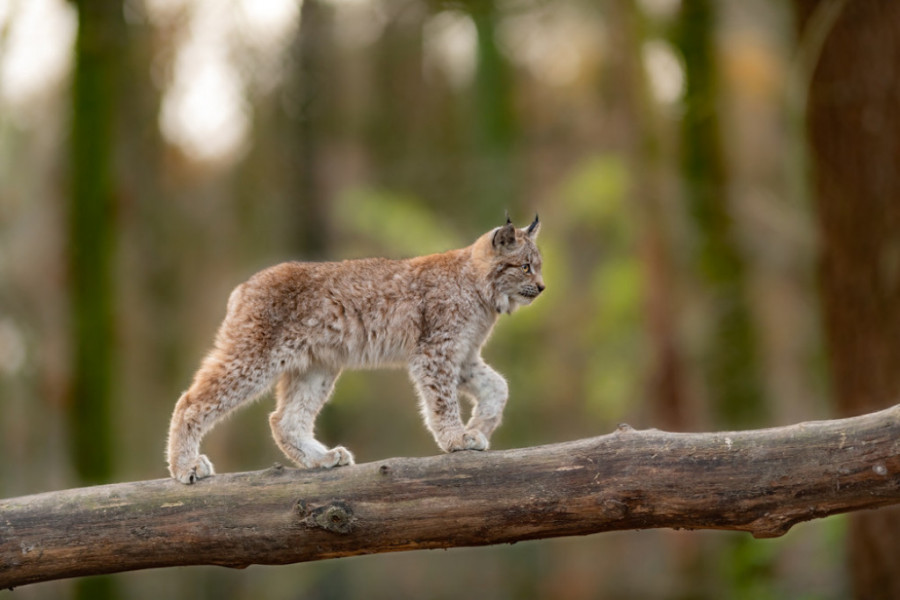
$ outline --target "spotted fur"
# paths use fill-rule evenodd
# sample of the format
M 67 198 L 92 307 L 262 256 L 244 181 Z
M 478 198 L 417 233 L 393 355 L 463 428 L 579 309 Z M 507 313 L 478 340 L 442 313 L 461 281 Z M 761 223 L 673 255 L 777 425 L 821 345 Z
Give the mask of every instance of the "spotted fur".
M 537 216 L 529 228 L 517 229 L 510 222 L 487 233 L 466 248 L 404 260 L 368 259 L 329 263 L 288 262 L 261 271 L 233 290 L 212 351 L 206 356 L 189 389 L 178 400 L 170 424 L 167 453 L 170 474 L 185 484 L 215 473 L 211 462 L 198 452 L 202 438 L 224 415 L 262 393 L 276 381 L 277 406 L 269 419 L 275 442 L 290 459 L 302 467 L 331 467 L 353 463 L 353 455 L 344 447 L 327 448 L 313 437 L 314 419 L 330 396 L 341 369 L 406 365 L 419 397 L 424 420 L 442 451 L 487 450 L 491 433 L 499 425 L 508 394 L 507 381 L 481 359 L 480 352 L 499 315 L 530 303 L 544 290 L 540 254 L 535 244 L 540 227 Z M 475 404 L 471 419 L 464 425 L 459 414 L 458 391 L 470 397 Z

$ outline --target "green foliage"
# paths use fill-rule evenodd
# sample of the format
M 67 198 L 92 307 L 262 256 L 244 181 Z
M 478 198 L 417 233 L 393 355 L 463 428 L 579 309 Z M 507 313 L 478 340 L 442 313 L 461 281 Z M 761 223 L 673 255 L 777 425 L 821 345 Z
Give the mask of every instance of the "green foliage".
M 582 334 L 587 336 L 583 343 L 588 347 L 594 346 L 592 362 L 595 366 L 589 370 L 588 399 L 596 414 L 605 415 L 607 421 L 618 421 L 626 417 L 636 398 L 641 395 L 644 362 L 642 358 L 641 309 L 642 282 L 640 266 L 632 254 L 625 253 L 610 259 L 598 268 L 591 286 L 591 296 L 595 299 L 596 312 Z
M 613 154 L 586 157 L 582 160 L 564 180 L 561 186 L 561 194 L 565 207 L 565 215 L 568 220 L 596 228 L 608 235 L 627 224 L 627 219 L 622 219 L 625 199 L 630 190 L 629 174 L 622 156 Z
M 590 246 L 581 244 L 568 250 L 581 256 L 572 256 L 575 262 L 589 261 L 585 266 L 586 280 L 576 284 L 589 299 L 590 307 L 586 312 L 586 323 L 579 330 L 579 342 L 591 358 L 585 373 L 586 400 L 592 413 L 610 423 L 625 418 L 634 399 L 640 395 L 641 380 L 643 373 L 641 319 L 642 273 L 635 252 L 634 228 L 625 202 L 631 186 L 623 158 L 617 155 L 602 155 L 588 158 L 574 169 L 563 185 L 563 197 L 570 215 L 578 227 L 590 231 Z
M 783 596 L 777 590 L 773 577 L 778 555 L 779 544 L 771 542 L 758 542 L 744 535 L 730 536 L 726 549 L 718 557 L 718 569 L 729 588 L 728 597 L 737 600 L 752 600 L 762 598 L 774 599 Z
M 460 236 L 456 234 L 452 224 L 440 222 L 434 212 L 423 206 L 421 200 L 413 196 L 383 188 L 355 187 L 344 191 L 338 199 L 336 217 L 341 226 L 354 234 L 358 243 L 374 252 L 381 252 L 394 257 L 404 257 L 445 251 L 461 245 Z

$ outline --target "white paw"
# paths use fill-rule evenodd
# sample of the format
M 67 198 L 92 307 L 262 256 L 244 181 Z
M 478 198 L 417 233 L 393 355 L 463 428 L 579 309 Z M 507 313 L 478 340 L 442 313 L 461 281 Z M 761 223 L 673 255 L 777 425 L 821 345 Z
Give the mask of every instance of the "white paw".
M 447 446 L 447 451 L 452 452 L 464 450 L 487 450 L 489 446 L 488 438 L 480 431 L 476 430 L 466 430 L 450 442 Z
M 320 457 L 310 461 L 310 467 L 331 468 L 339 466 L 354 465 L 354 458 L 351 452 L 342 446 L 338 446 L 327 451 Z
M 192 484 L 201 479 L 215 474 L 213 465 L 205 455 L 199 455 L 188 461 L 179 461 L 179 465 L 170 466 L 170 472 L 173 478 L 184 484 Z
M 337 460 L 334 466 L 344 466 L 353 465 L 355 461 L 353 455 L 349 450 L 342 446 L 337 446 L 329 451 L 329 454 L 336 454 Z

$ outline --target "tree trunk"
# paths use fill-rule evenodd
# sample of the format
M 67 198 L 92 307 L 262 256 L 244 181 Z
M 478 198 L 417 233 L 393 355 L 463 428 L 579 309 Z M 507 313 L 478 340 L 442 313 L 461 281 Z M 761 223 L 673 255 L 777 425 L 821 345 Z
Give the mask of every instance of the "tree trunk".
M 734 239 L 728 197 L 727 175 L 721 145 L 718 114 L 718 78 L 714 44 L 715 10 L 717 3 L 711 0 L 683 0 L 681 7 L 676 42 L 684 57 L 686 81 L 681 147 L 685 200 L 697 239 L 693 257 L 706 297 L 711 323 L 703 355 L 705 387 L 710 398 L 714 415 L 719 423 L 747 425 L 764 421 L 765 407 L 762 402 L 752 317 L 748 304 L 744 260 Z
M 644 301 L 650 357 L 646 379 L 650 406 L 657 424 L 676 431 L 690 431 L 692 419 L 685 401 L 683 367 L 677 331 L 678 307 L 673 255 L 662 198 L 666 197 L 664 161 L 666 157 L 658 109 L 649 89 L 642 59 L 642 48 L 645 38 L 645 18 L 636 0 L 627 0 L 609 5 L 616 71 L 610 79 L 621 83 L 615 90 L 614 111 L 622 148 L 628 158 L 631 181 L 629 203 L 633 208 L 639 228 L 639 252 L 642 263 L 645 292 Z
M 636 431 L 626 426 L 607 436 L 534 448 L 494 452 L 464 452 L 427 458 L 390 460 L 330 470 L 300 470 L 275 467 L 262 472 L 219 475 L 188 487 L 166 479 L 54 492 L 0 501 L 0 588 L 67 577 L 167 566 L 209 564 L 241 568 L 254 564 L 281 564 L 379 552 L 481 545 L 617 530 L 665 527 L 692 529 L 706 528 L 748 531 L 758 538 L 783 535 L 796 523 L 836 513 L 900 503 L 900 453 L 900 405 L 877 413 L 841 420 L 808 423 L 759 431 L 695 434 Z
M 328 216 L 328 200 L 325 192 L 323 148 L 325 140 L 324 132 L 329 115 L 329 108 L 335 79 L 334 62 L 327 63 L 330 41 L 327 19 L 319 0 L 305 0 L 301 7 L 300 24 L 293 50 L 294 68 L 290 74 L 290 85 L 295 87 L 295 98 L 299 105 L 290 109 L 296 113 L 289 134 L 289 182 L 292 193 L 288 210 L 291 225 L 289 235 L 291 249 L 302 259 L 323 259 L 328 253 L 330 224 Z
M 834 391 L 841 414 L 857 414 L 896 402 L 900 394 L 900 168 L 900 4 L 889 0 L 846 2 L 826 39 L 812 79 L 808 100 L 808 121 L 822 249 L 821 278 L 824 317 Z M 896 568 L 896 557 L 900 552 L 900 512 L 892 510 L 854 516 L 849 533 L 851 572 L 856 598 L 900 598 L 900 573 Z M 804 40 L 816 21 L 816 10 L 827 10 L 831 3 L 808 0 L 797 0 L 798 18 Z
M 512 103 L 510 66 L 500 50 L 496 40 L 499 17 L 495 0 L 470 0 L 462 4 L 473 19 L 477 35 L 476 55 L 477 61 L 473 93 L 474 106 L 473 123 L 474 158 L 476 162 L 477 194 L 477 214 L 481 222 L 491 223 L 517 205 L 515 162 L 515 118 Z
M 73 73 L 70 166 L 71 187 L 69 213 L 69 262 L 72 333 L 72 377 L 68 409 L 71 453 L 79 480 L 85 484 L 111 480 L 113 468 L 111 399 L 112 395 L 114 336 L 114 295 L 113 274 L 115 250 L 114 147 L 120 61 L 125 49 L 124 38 L 125 30 L 121 3 L 113 0 L 77 2 L 78 24 Z M 78 597 L 97 599 L 113 596 L 109 580 L 97 579 L 85 582 L 76 589 Z
M 83 483 L 96 483 L 111 478 L 110 408 L 113 338 L 113 290 L 112 275 L 114 251 L 115 210 L 114 193 L 114 131 L 119 59 L 123 44 L 120 3 L 108 2 L 78 2 L 79 27 L 75 50 L 71 151 L 71 187 L 69 219 L 69 242 L 73 357 L 70 414 L 72 441 L 71 446 L 77 472 Z

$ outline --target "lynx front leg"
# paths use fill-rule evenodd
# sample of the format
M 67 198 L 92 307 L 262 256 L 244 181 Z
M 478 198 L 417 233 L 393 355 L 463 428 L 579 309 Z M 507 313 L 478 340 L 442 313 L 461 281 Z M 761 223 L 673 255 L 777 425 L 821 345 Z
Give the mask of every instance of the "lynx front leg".
M 508 386 L 506 380 L 479 357 L 464 364 L 460 376 L 460 389 L 471 396 L 476 402 L 472 416 L 467 425 L 467 429 L 480 431 L 488 438 L 500 423 L 502 417 L 502 413 L 508 398 Z
M 458 401 L 457 386 L 460 369 L 441 356 L 430 356 L 422 355 L 410 361 L 409 372 L 420 398 L 421 408 L 426 424 L 441 449 L 447 452 L 462 450 L 484 450 L 488 448 L 488 440 L 481 431 L 465 428 L 461 420 Z
M 292 369 L 282 375 L 276 389 L 277 409 L 270 417 L 270 423 L 274 439 L 281 450 L 298 465 L 309 468 L 320 467 L 329 468 L 337 466 L 354 464 L 353 456 L 347 449 L 341 446 L 329 449 L 313 437 L 314 423 L 317 415 L 330 396 L 338 373 L 324 370 L 311 370 L 303 372 Z

